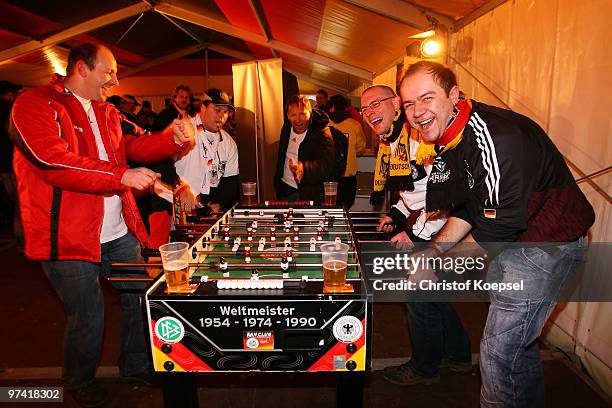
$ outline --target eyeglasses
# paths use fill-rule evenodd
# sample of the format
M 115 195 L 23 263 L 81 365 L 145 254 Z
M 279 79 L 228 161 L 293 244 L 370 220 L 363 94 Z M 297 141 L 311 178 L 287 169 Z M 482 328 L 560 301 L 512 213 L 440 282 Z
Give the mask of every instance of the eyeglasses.
M 362 114 L 366 114 L 367 111 L 377 109 L 381 104 L 383 102 L 390 99 L 394 98 L 396 96 L 391 96 L 389 97 L 377 100 L 364 107 L 362 107 Z

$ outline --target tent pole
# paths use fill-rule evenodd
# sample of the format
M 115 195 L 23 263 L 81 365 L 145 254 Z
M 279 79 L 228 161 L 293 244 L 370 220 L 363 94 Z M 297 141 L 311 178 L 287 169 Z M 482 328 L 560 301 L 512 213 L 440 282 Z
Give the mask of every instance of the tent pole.
M 205 71 L 206 85 L 205 89 L 209 89 L 210 88 L 209 77 L 209 64 L 208 49 L 208 45 L 207 45 L 204 51 L 205 51 Z

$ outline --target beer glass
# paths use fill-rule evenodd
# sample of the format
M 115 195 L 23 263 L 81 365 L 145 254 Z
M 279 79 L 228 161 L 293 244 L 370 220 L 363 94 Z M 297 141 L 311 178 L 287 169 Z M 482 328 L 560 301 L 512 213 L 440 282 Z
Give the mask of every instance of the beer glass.
M 333 243 L 326 243 L 321 245 L 322 260 L 324 284 L 324 288 L 329 291 L 339 291 L 345 287 L 346 281 L 348 255 L 349 245 L 342 243 L 331 242 Z
M 241 204 L 244 206 L 255 206 L 257 203 L 257 182 L 241 182 Z
M 337 192 L 338 183 L 336 182 L 324 182 L 324 205 L 329 206 L 335 206 L 336 204 Z
M 189 292 L 189 251 L 188 253 L 189 244 L 185 242 L 174 242 L 160 246 L 159 249 L 161 256 L 168 292 L 175 292 L 179 293 Z

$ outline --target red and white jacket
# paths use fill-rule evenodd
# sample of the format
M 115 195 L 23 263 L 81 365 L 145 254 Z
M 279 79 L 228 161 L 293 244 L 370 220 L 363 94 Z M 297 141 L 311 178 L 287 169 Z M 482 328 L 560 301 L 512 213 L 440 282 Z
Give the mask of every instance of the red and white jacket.
M 15 145 L 14 166 L 17 179 L 22 221 L 26 242 L 26 254 L 28 258 L 40 260 L 82 260 L 94 262 L 100 262 L 100 237 L 104 207 L 103 195 L 118 194 L 121 198 L 124 220 L 130 232 L 145 245 L 148 238 L 145 227 L 140 217 L 131 189 L 122 185 L 120 181 L 127 168 L 126 159 L 142 162 L 153 162 L 165 159 L 180 150 L 180 146 L 176 145 L 170 128 L 160 133 L 136 137 L 122 134 L 120 123 L 120 112 L 110 103 L 91 101 L 109 161 L 100 161 L 94 134 L 82 105 L 63 85 L 63 77 L 55 74 L 49 84 L 23 93 L 16 99 L 11 115 L 10 133 Z

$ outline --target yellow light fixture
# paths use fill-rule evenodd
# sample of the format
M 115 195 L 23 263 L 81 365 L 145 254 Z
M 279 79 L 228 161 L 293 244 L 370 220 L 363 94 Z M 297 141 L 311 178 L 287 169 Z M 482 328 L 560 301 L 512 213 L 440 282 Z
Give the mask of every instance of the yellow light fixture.
M 441 55 L 442 47 L 439 41 L 433 38 L 427 38 L 423 40 L 420 47 L 423 58 L 436 58 Z
M 436 32 L 435 30 L 429 30 L 414 35 L 409 37 L 409 39 L 422 39 L 429 38 L 435 36 Z

